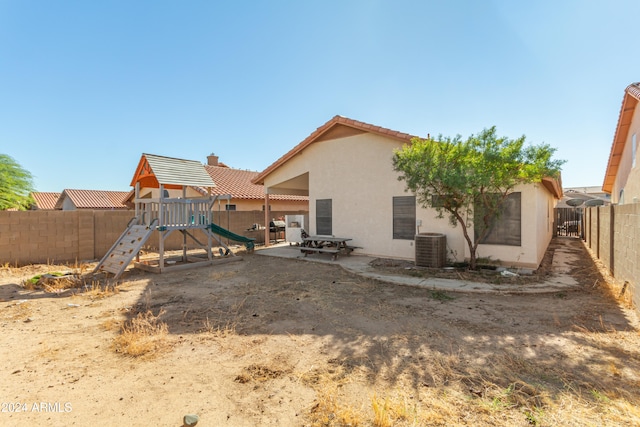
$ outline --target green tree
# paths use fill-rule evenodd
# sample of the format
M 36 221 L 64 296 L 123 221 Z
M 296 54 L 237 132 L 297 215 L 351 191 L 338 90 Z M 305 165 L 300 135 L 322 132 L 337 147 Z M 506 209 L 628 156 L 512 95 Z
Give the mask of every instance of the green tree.
M 470 253 L 470 269 L 477 269 L 476 256 L 478 244 L 487 236 L 493 223 L 498 219 L 503 203 L 518 184 L 537 182 L 546 177 L 558 178 L 564 161 L 552 159 L 555 149 L 546 144 L 525 146 L 525 136 L 513 140 L 497 136 L 495 126 L 463 140 L 459 135 L 453 138 L 440 136 L 426 139 L 414 138 L 411 143 L 394 152 L 393 163 L 394 169 L 401 174 L 398 179 L 406 182 L 407 189 L 415 193 L 418 201 L 422 206 L 434 208 L 441 219 L 446 213 L 452 226 L 460 225 Z M 475 231 L 473 240 L 470 231 Z
M 0 210 L 5 210 L 11 208 L 16 208 L 20 210 L 24 210 L 29 208 L 33 202 L 30 194 L 33 190 L 33 178 L 30 172 L 24 169 L 11 156 L 4 154 L 0 154 Z

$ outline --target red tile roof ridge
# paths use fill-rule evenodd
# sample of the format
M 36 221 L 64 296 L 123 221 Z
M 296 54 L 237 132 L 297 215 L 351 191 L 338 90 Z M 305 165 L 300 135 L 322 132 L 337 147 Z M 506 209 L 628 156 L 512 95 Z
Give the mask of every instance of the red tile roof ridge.
M 35 205 L 38 209 L 47 210 L 51 210 L 55 209 L 55 206 L 61 194 L 60 192 L 32 192 L 31 195 L 35 201 Z
M 625 92 L 629 94 L 635 98 L 640 101 L 640 82 L 636 82 L 629 85 L 625 90 Z
M 622 150 L 626 142 L 626 133 L 623 138 L 621 132 L 622 122 L 626 114 L 632 114 L 635 109 L 635 104 L 630 110 L 627 108 L 630 97 L 640 102 L 640 82 L 636 82 L 628 85 L 625 89 L 612 142 L 602 187 L 603 191 L 607 193 L 611 193 L 615 179 L 618 173 L 619 161 L 615 156 L 616 151 Z
M 223 195 L 230 194 L 233 198 L 238 199 L 253 200 L 264 199 L 265 193 L 263 185 L 253 183 L 252 181 L 259 172 L 218 166 L 205 165 L 206 170 L 217 186 L 211 190 L 213 195 Z M 271 200 L 305 201 L 309 200 L 307 196 L 283 195 L 275 195 L 270 195 Z M 202 193 L 205 189 L 196 189 Z
M 319 127 L 306 138 L 278 159 L 255 177 L 252 182 L 263 184 L 264 178 L 275 169 L 314 142 L 320 136 L 334 126 L 340 124 L 360 129 L 367 132 L 376 133 L 394 138 L 403 141 L 409 142 L 416 136 L 405 133 L 367 123 L 342 116 L 337 115 Z
M 61 203 L 62 205 L 63 195 L 65 195 L 71 199 L 76 208 L 81 209 L 127 209 L 127 207 L 124 203 L 125 198 L 129 195 L 130 191 L 96 190 L 69 189 L 65 189 L 56 203 L 56 208 L 62 208 Z

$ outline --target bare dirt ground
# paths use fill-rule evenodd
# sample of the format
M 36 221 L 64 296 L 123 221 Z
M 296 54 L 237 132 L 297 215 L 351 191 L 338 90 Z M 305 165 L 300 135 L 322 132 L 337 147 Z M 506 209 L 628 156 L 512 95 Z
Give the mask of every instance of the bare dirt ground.
M 200 426 L 482 426 L 586 426 L 640 425 L 640 339 L 637 316 L 590 257 L 577 239 L 572 247 L 582 255 L 570 272 L 582 284 L 579 290 L 549 294 L 519 295 L 447 293 L 369 281 L 345 272 L 338 266 L 245 253 L 242 260 L 198 269 L 159 275 L 132 270 L 115 290 L 88 282 L 88 288 L 56 292 L 49 287 L 23 288 L 24 280 L 38 273 L 69 270 L 63 266 L 3 267 L 0 271 L 0 320 L 2 375 L 0 379 L 0 426 L 78 425 L 181 426 L 185 414 L 197 414 Z

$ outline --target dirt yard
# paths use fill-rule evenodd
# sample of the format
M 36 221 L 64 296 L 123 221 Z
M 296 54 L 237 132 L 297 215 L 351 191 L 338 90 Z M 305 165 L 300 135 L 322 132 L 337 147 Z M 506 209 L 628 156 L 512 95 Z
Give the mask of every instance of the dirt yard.
M 637 318 L 619 289 L 610 286 L 579 241 L 573 247 L 583 255 L 570 273 L 582 283 L 579 290 L 536 295 L 465 294 L 428 290 L 369 281 L 343 271 L 339 266 L 249 254 L 239 261 L 204 268 L 158 275 L 133 270 L 115 290 L 90 281 L 85 288 L 58 291 L 48 286 L 23 286 L 25 280 L 39 273 L 69 271 L 65 266 L 3 267 L 0 271 L 0 357 L 4 368 L 0 383 L 0 426 L 181 426 L 186 414 L 198 415 L 198 426 L 591 426 L 640 425 L 640 337 Z

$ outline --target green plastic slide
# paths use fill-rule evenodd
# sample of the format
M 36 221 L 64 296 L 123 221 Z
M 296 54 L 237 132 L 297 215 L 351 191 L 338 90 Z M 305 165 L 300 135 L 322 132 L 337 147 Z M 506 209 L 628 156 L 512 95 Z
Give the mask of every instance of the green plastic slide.
M 252 251 L 255 246 L 255 238 L 250 238 L 240 235 L 234 233 L 213 223 L 210 226 L 211 231 L 215 234 L 233 241 L 244 243 L 248 251 Z

